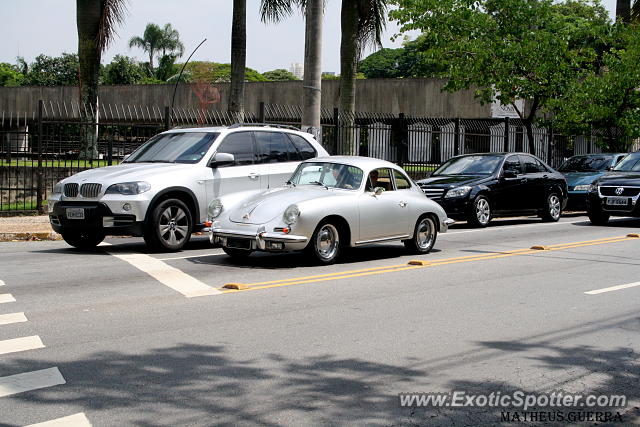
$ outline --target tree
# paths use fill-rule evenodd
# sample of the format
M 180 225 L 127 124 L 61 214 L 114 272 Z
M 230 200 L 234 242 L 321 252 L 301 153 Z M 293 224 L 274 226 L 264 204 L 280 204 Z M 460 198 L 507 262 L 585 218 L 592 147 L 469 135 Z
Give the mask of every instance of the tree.
M 619 136 L 640 138 L 640 70 L 637 65 L 640 61 L 640 41 L 634 28 L 617 27 L 619 33 L 610 49 L 604 53 L 601 69 L 589 70 L 579 79 L 574 80 L 564 95 L 553 103 L 556 126 L 562 131 L 569 133 L 582 133 L 591 134 L 591 128 L 605 130 L 605 138 L 602 142 L 602 148 L 609 151 L 624 151 L 628 150 L 627 141 Z
M 342 0 L 341 16 L 340 77 L 340 111 L 350 116 L 355 112 L 355 85 L 358 63 L 363 47 L 368 43 L 377 45 L 381 47 L 381 34 L 386 24 L 386 0 Z
M 368 78 L 392 78 L 407 77 L 400 72 L 400 58 L 405 52 L 404 48 L 390 49 L 392 48 L 383 48 L 363 59 L 358 66 L 358 70 L 364 74 Z
M 132 37 L 129 41 L 129 48 L 137 47 L 141 48 L 144 52 L 148 54 L 149 60 L 149 69 L 151 74 L 155 76 L 156 70 L 154 64 L 154 58 L 158 57 L 159 60 L 168 55 L 172 55 L 179 57 L 183 55 L 184 51 L 184 46 L 179 38 L 179 33 L 168 23 L 162 28 L 156 24 L 148 23 L 142 37 L 136 36 Z
M 275 69 L 277 70 L 268 71 L 262 74 L 264 78 L 270 81 L 292 81 L 299 80 L 297 76 L 287 70 L 283 69 Z
M 123 85 L 136 84 L 141 82 L 145 76 L 144 67 L 134 59 L 123 55 L 116 55 L 110 64 L 107 64 L 102 71 L 102 80 L 103 84 L 112 85 Z
M 246 0 L 233 0 L 232 34 L 231 35 L 231 79 L 228 106 L 228 111 L 236 116 L 239 122 L 244 122 L 244 103 L 245 81 L 246 53 Z
M 0 86 L 20 86 L 24 80 L 24 74 L 20 73 L 16 66 L 6 63 L 0 63 Z
M 367 78 L 401 78 L 424 77 L 434 77 L 440 74 L 443 70 L 439 63 L 426 57 L 423 52 L 425 49 L 423 36 L 419 36 L 415 41 L 405 41 L 401 48 L 394 49 L 384 48 L 370 55 L 359 63 L 358 70 L 364 74 Z
M 391 12 L 392 18 L 400 22 L 402 31 L 419 30 L 423 32 L 424 55 L 441 63 L 444 68 L 442 76 L 448 79 L 444 90 L 455 91 L 474 88 L 480 102 L 489 103 L 495 98 L 505 105 L 512 104 L 526 127 L 530 153 L 535 153 L 532 126 L 538 112 L 563 93 L 571 82 L 579 77 L 581 70 L 597 67 L 599 45 L 590 42 L 609 30 L 608 13 L 599 3 L 586 0 L 567 0 L 561 3 L 545 0 L 424 0 L 419 3 L 411 0 L 393 0 L 399 8 Z M 515 104 L 516 99 L 526 99 L 529 110 L 520 111 Z
M 98 87 L 102 54 L 110 42 L 115 32 L 115 27 L 124 20 L 125 0 L 76 0 L 76 15 L 78 39 L 78 58 L 79 64 L 80 98 L 81 103 L 88 107 L 90 111 L 97 111 L 98 93 Z M 87 137 L 81 150 L 81 157 L 91 159 L 97 157 L 97 136 L 95 128 L 87 125 Z
M 79 62 L 78 55 L 74 54 L 63 53 L 60 57 L 51 57 L 44 55 L 38 55 L 33 63 L 26 67 L 27 73 L 24 79 L 23 84 L 27 86 L 67 86 L 69 85 L 78 86 L 78 76 Z

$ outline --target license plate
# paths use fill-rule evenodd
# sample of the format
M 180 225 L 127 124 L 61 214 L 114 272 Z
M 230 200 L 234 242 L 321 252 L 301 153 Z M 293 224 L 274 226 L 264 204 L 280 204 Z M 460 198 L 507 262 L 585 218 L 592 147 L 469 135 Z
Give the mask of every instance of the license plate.
M 247 250 L 251 249 L 251 240 L 247 239 L 229 238 L 227 240 L 227 244 L 226 246 L 230 248 L 243 249 L 247 249 Z
M 628 198 L 624 197 L 608 197 L 606 203 L 607 205 L 618 206 L 627 206 L 628 204 Z
M 67 219 L 85 219 L 85 215 L 84 210 L 83 208 L 67 208 L 66 211 L 66 215 Z

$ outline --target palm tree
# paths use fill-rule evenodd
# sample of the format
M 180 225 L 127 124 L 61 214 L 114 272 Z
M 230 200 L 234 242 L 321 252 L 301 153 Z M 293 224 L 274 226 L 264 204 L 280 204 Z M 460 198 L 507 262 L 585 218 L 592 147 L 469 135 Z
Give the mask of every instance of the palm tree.
M 81 104 L 88 106 L 90 110 L 97 111 L 98 93 L 98 82 L 100 70 L 101 56 L 115 33 L 116 26 L 123 21 L 126 10 L 125 5 L 125 0 L 76 0 L 78 43 L 80 94 Z M 88 158 L 94 158 L 97 153 L 96 144 L 97 140 L 95 130 L 88 132 L 89 134 L 82 149 L 83 157 Z
M 232 24 L 231 47 L 231 79 L 228 106 L 229 113 L 236 116 L 236 120 L 240 122 L 244 122 L 244 103 L 245 81 L 246 53 L 246 0 L 233 0 L 233 13 Z
M 167 54 L 174 55 L 177 57 L 181 57 L 184 53 L 184 46 L 179 37 L 179 32 L 175 29 L 174 29 L 170 23 L 166 23 L 162 30 L 163 35 L 162 38 L 162 42 L 160 47 L 162 50 L 162 56 L 166 56 Z
M 616 0 L 616 20 L 625 23 L 630 23 L 631 5 L 631 0 Z
M 164 34 L 163 30 L 157 25 L 152 23 L 148 23 L 143 34 L 143 37 L 135 36 L 129 40 L 129 48 L 138 47 L 140 48 L 149 55 L 149 68 L 151 73 L 155 74 L 154 62 L 154 58 L 159 50 L 163 48 Z

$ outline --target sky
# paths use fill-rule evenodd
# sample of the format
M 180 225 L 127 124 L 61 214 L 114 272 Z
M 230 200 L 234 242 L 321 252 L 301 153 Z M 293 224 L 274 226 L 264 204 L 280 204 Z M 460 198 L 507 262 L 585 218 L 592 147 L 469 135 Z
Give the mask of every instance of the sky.
M 128 13 L 124 22 L 118 29 L 114 40 L 103 56 L 103 63 L 108 63 L 117 53 L 131 56 L 141 61 L 148 61 L 146 55 L 138 48 L 129 49 L 128 42 L 131 37 L 142 34 L 147 23 L 165 24 L 170 23 L 178 31 L 187 51 L 183 61 L 204 38 L 208 40 L 195 54 L 192 60 L 203 60 L 226 63 L 230 62 L 230 43 L 232 12 L 232 0 L 127 0 Z M 55 57 L 64 52 L 72 53 L 77 51 L 77 32 L 75 18 L 75 0 L 0 0 L 0 16 L 4 17 L 0 30 L 0 62 L 15 63 L 18 55 L 30 62 L 40 53 Z M 292 63 L 303 63 L 304 53 L 304 20 L 299 12 L 278 24 L 263 24 L 259 18 L 259 0 L 247 0 L 247 66 L 262 72 L 280 68 L 289 69 Z M 328 0 L 325 12 L 323 43 L 323 71 L 339 73 L 340 17 L 340 0 Z M 400 47 L 403 37 L 391 42 L 391 37 L 398 32 L 397 24 L 389 22 L 383 38 L 383 47 Z M 601 1 L 613 17 L 615 9 L 615 0 Z M 364 54 L 372 53 L 371 48 Z

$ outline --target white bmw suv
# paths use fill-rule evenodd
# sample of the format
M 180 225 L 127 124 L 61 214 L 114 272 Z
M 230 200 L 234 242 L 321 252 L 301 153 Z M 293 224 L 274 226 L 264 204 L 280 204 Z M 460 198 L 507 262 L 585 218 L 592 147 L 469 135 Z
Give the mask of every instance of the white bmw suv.
M 207 226 L 209 204 L 220 196 L 238 192 L 258 191 L 283 185 L 301 161 L 314 157 L 329 155 L 322 146 L 310 135 L 285 126 L 256 124 L 237 124 L 226 127 L 173 129 L 155 136 L 136 150 L 119 165 L 83 171 L 57 183 L 49 199 L 48 207 L 51 226 L 72 246 L 85 249 L 94 247 L 102 241 L 106 235 L 125 235 L 142 236 L 152 250 L 170 251 L 180 250 L 188 241 L 192 232 L 201 230 Z

